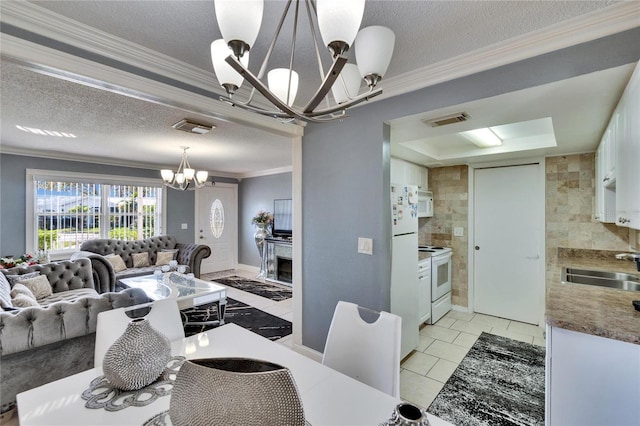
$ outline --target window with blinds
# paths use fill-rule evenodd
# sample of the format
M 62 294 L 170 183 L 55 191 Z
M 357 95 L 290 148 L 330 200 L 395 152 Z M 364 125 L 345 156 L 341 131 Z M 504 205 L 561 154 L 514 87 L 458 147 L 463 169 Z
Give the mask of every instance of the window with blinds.
M 59 253 L 78 250 L 83 241 L 99 238 L 113 238 L 125 240 L 135 240 L 162 234 L 162 205 L 163 190 L 161 184 L 149 185 L 87 182 L 87 175 L 80 179 L 42 178 L 34 175 L 31 181 L 33 190 L 33 224 L 32 243 L 33 251 L 45 250 L 51 253 Z

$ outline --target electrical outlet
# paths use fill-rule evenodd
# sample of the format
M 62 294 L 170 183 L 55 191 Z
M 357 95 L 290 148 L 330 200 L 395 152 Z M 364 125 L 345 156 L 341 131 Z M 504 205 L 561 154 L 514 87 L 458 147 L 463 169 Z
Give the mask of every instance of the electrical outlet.
M 454 227 L 454 231 L 453 235 L 459 237 L 465 236 L 464 235 L 464 228 L 462 227 Z
M 369 238 L 365 238 L 359 237 L 358 240 L 358 253 L 372 255 L 373 240 Z
M 188 224 L 186 223 L 182 223 L 181 225 L 181 229 L 184 230 L 188 229 Z

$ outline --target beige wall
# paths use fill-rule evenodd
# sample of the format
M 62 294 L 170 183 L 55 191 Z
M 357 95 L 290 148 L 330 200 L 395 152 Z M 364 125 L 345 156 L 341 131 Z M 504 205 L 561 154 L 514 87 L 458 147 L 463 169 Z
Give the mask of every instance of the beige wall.
M 613 250 L 624 251 L 629 250 L 630 233 L 628 228 L 619 227 L 614 224 L 604 224 L 593 219 L 593 214 L 595 202 L 595 153 L 550 157 L 546 159 L 546 283 L 559 279 L 561 265 L 558 259 L 558 247 L 565 248 L 599 250 Z
M 557 247 L 569 248 L 629 251 L 630 236 L 639 247 L 640 233 L 630 232 L 625 228 L 620 228 L 613 224 L 603 224 L 593 219 L 595 166 L 594 159 L 595 155 L 591 153 L 552 157 L 546 158 L 546 263 L 547 277 L 551 276 L 562 267 L 557 262 Z M 468 229 L 469 203 L 468 166 L 453 166 L 429 169 L 429 189 L 434 193 L 434 217 L 419 219 L 419 244 L 441 245 L 450 247 L 454 250 L 452 272 L 452 304 L 464 307 L 468 307 L 468 248 L 469 242 Z M 453 237 L 453 227 L 464 227 L 464 237 Z
M 434 218 L 419 218 L 419 243 L 451 247 L 453 251 L 452 274 L 452 304 L 460 306 L 468 306 L 468 213 L 469 209 L 468 198 L 468 167 L 464 165 L 429 169 L 429 189 L 433 192 L 434 200 Z M 462 227 L 464 231 L 464 237 L 453 237 L 453 227 Z

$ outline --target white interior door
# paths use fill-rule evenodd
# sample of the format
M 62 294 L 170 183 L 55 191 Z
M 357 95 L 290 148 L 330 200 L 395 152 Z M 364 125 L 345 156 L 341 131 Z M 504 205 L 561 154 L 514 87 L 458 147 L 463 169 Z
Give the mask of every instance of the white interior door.
M 201 273 L 215 272 L 235 268 L 237 263 L 237 185 L 231 184 L 218 183 L 214 186 L 197 189 L 196 200 L 196 242 L 208 245 L 211 249 L 211 256 L 203 260 L 201 264 Z
M 542 293 L 544 286 L 544 275 L 540 273 L 542 242 L 540 237 L 544 223 L 544 189 L 540 177 L 542 170 L 540 164 L 480 169 L 476 169 L 474 175 L 474 307 L 476 312 L 529 323 L 537 324 L 542 316 Z

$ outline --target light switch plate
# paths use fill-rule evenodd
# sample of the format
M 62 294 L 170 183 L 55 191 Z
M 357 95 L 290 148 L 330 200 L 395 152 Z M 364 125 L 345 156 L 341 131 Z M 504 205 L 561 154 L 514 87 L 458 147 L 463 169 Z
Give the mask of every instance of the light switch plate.
M 372 251 L 373 241 L 372 239 L 368 238 L 359 237 L 358 240 L 358 253 L 372 255 Z
M 454 236 L 456 236 L 460 237 L 464 236 L 464 228 L 462 227 L 454 227 Z
M 188 229 L 188 224 L 186 223 L 182 223 L 181 225 L 181 229 L 184 230 Z

